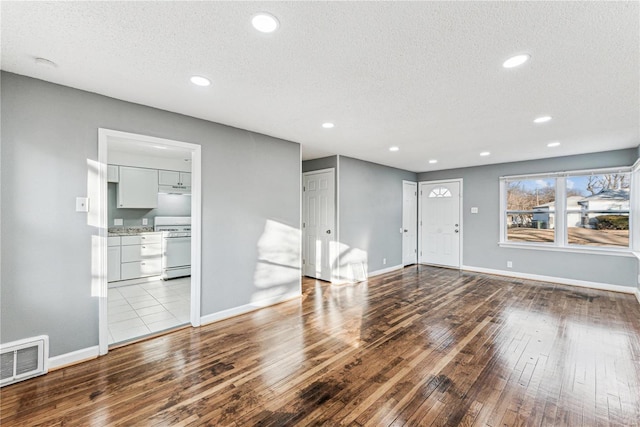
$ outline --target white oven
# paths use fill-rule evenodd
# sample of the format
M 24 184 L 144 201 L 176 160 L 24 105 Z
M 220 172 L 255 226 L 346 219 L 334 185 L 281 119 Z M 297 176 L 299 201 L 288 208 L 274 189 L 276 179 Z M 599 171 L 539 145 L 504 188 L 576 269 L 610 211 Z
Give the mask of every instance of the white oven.
M 191 272 L 190 268 L 191 260 L 191 217 L 155 217 L 154 230 L 162 232 L 163 253 L 162 266 L 162 276 L 164 280 L 179 277 L 190 276 Z

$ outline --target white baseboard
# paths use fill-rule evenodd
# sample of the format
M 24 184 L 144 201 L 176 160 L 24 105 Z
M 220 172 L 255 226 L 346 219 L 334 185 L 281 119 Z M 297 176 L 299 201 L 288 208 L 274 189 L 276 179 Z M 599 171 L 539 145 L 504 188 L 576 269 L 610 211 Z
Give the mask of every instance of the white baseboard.
M 405 267 L 402 265 L 398 265 L 390 267 L 383 269 L 367 273 L 367 277 L 360 280 L 352 281 L 344 279 L 334 278 L 331 280 L 331 284 L 336 286 L 347 285 L 351 285 L 359 283 L 367 280 L 370 278 L 380 275 L 402 269 Z
M 461 266 L 462 270 L 474 272 L 498 275 L 525 279 L 563 284 L 568 285 L 623 293 L 632 294 L 636 293 L 636 288 L 632 287 L 602 283 L 563 278 L 551 276 L 547 276 L 525 273 L 516 272 L 469 266 Z
M 368 273 L 368 278 L 369 278 L 380 275 L 398 270 L 402 269 L 405 267 L 402 265 L 398 265 L 394 266 L 383 269 L 378 270 Z
M 99 355 L 99 346 L 94 346 L 79 350 L 48 358 L 48 369 L 53 370 L 62 368 L 71 365 L 97 358 Z
M 201 326 L 244 314 L 270 306 L 301 297 L 301 294 L 296 292 L 295 294 L 288 294 L 271 298 L 248 304 L 206 315 L 201 317 Z

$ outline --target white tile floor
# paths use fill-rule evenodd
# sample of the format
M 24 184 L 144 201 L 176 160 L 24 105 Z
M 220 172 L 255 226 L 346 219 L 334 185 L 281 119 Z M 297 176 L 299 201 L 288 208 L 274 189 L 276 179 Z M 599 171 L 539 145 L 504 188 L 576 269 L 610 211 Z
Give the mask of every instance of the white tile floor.
M 160 280 L 141 284 L 110 288 L 108 292 L 108 310 L 109 344 L 118 343 L 188 323 L 190 315 L 190 277 L 186 277 L 164 281 Z

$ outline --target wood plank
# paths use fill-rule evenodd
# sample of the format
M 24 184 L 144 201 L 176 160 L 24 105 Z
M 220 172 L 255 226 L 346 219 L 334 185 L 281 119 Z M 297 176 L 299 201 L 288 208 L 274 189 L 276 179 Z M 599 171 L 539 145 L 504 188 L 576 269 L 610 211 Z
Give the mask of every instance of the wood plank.
M 0 389 L 0 423 L 4 426 L 95 425 L 264 426 L 305 425 L 512 426 L 616 425 L 640 426 L 640 308 L 634 296 L 425 266 L 413 266 L 354 285 L 338 286 L 304 278 L 302 298 L 199 328 L 188 328 L 110 351 L 106 356 Z

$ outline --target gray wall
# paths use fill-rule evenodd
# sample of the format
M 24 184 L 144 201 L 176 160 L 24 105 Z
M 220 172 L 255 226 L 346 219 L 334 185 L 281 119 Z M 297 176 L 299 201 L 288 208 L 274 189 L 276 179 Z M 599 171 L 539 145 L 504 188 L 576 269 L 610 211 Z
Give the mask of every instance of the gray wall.
M 498 246 L 500 232 L 499 189 L 499 176 L 600 168 L 632 165 L 637 157 L 637 149 L 632 149 L 528 161 L 422 173 L 418 174 L 419 181 L 463 178 L 463 205 L 464 209 L 463 222 L 463 264 L 467 266 L 506 270 L 506 264 L 509 259 L 513 262 L 513 267 L 510 271 L 626 286 L 635 286 L 638 272 L 638 262 L 633 258 L 600 255 L 504 248 Z M 479 207 L 479 214 L 470 214 L 470 207 Z
M 332 168 L 337 168 L 337 156 L 330 156 L 328 157 L 320 158 L 311 160 L 307 160 L 302 162 L 302 173 L 307 172 L 325 169 Z
M 91 243 L 98 230 L 87 223 L 87 213 L 75 213 L 75 197 L 87 195 L 91 161 L 97 161 L 99 127 L 201 144 L 202 151 L 202 316 L 246 304 L 260 299 L 299 292 L 300 264 L 300 148 L 298 144 L 165 111 L 126 102 L 9 73 L 1 72 L 1 168 L 2 197 L 1 252 L 1 339 L 3 343 L 40 334 L 50 335 L 51 357 L 98 344 L 98 301 L 91 289 Z
M 362 251 L 367 258 L 368 273 L 402 264 L 402 235 L 399 230 L 402 226 L 403 180 L 416 181 L 417 177 L 416 173 L 393 168 L 348 157 L 340 156 L 338 161 L 339 211 L 339 224 L 340 242 L 343 246 L 342 252 Z M 383 257 L 388 261 L 383 265 Z

